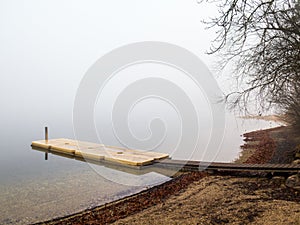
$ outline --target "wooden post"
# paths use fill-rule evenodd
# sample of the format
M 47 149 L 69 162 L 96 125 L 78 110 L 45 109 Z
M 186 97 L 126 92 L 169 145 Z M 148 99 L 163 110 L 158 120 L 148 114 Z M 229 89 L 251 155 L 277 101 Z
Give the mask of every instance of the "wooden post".
M 45 127 L 45 142 L 48 143 L 48 127 Z

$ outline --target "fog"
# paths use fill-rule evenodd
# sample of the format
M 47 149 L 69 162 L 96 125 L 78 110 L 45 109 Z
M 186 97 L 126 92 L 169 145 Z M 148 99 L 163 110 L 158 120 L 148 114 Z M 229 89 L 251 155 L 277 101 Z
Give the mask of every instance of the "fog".
M 201 20 L 215 15 L 216 9 L 211 5 L 203 3 L 199 4 L 195 1 L 160 1 L 156 0 L 152 1 L 80 1 L 76 0 L 62 1 L 15 0 L 7 1 L 1 0 L 0 6 L 0 82 L 1 124 L 0 128 L 1 146 L 8 146 L 10 140 L 21 139 L 26 132 L 27 138 L 38 139 L 43 138 L 43 127 L 47 125 L 50 129 L 50 137 L 74 137 L 72 122 L 73 106 L 75 97 L 82 78 L 93 64 L 104 55 L 117 48 L 134 42 L 153 41 L 165 42 L 177 45 L 188 50 L 196 55 L 207 65 L 219 83 L 220 88 L 225 91 L 231 88 L 231 81 L 223 77 L 217 77 L 214 68 L 216 57 L 205 54 L 209 47 L 216 31 L 206 29 Z M 143 138 L 147 137 L 147 131 L 138 132 L 146 127 L 138 125 L 142 123 L 138 117 L 130 116 L 131 120 L 137 120 L 133 129 Z M 202 117 L 202 124 L 205 129 L 201 137 L 205 139 L 202 145 L 206 145 L 205 141 L 210 135 L 204 132 L 209 129 L 210 121 Z M 165 116 L 169 113 L 169 120 L 177 113 L 156 102 L 156 107 L 161 108 Z M 95 117 L 95 122 L 100 121 L 96 126 L 106 126 L 108 122 Z M 199 106 L 199 110 L 206 116 L 210 113 L 205 111 L 205 99 L 204 103 L 203 107 Z M 132 111 L 136 113 L 148 111 L 139 107 Z M 153 75 L 158 75 L 163 71 L 153 68 Z M 172 131 L 178 127 L 176 123 L 171 123 Z M 186 81 L 185 89 L 193 89 Z M 123 83 L 128 83 L 131 78 L 127 80 L 123 78 Z M 110 104 L 109 97 L 103 100 Z M 150 115 L 157 116 L 156 111 Z M 231 130 L 236 130 L 234 124 Z M 227 156 L 226 161 L 233 155 Z M 109 95 L 113 100 L 113 94 Z M 107 142 L 111 142 L 108 136 Z M 177 83 L 182 81 L 178 78 Z M 96 108 L 97 113 L 100 107 Z

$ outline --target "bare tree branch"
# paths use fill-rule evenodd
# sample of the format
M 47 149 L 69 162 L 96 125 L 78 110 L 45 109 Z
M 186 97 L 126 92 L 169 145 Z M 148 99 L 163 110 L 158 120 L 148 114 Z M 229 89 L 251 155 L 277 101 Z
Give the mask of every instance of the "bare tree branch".
M 209 28 L 213 27 L 218 29 L 217 33 L 210 50 L 207 54 L 213 54 L 217 53 L 222 56 L 221 67 L 223 68 L 230 62 L 234 62 L 235 68 L 234 72 L 239 85 L 237 91 L 228 94 L 225 99 L 233 107 L 240 107 L 243 111 L 248 111 L 249 102 L 255 101 L 260 110 L 268 110 L 275 105 L 279 108 L 287 112 L 299 110 L 293 114 L 297 117 L 300 113 L 300 94 L 300 6 L 299 0 L 204 0 L 202 1 L 218 3 L 219 15 L 212 19 L 205 22 Z

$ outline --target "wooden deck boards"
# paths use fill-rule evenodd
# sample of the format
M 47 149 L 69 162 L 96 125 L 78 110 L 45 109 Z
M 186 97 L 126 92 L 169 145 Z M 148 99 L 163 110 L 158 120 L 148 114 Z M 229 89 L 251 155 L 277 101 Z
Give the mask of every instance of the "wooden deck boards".
M 41 148 L 62 153 L 67 154 L 75 155 L 86 159 L 110 161 L 128 165 L 136 166 L 140 166 L 152 164 L 156 160 L 164 159 L 169 157 L 168 154 L 149 151 L 137 150 L 123 148 L 119 147 L 107 146 L 100 144 L 93 143 L 68 139 L 61 138 L 59 139 L 43 140 L 33 141 L 32 146 Z

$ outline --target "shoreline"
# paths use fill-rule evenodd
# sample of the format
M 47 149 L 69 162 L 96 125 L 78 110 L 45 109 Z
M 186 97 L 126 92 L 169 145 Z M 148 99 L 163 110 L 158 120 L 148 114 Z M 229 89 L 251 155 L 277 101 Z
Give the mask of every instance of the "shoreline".
M 271 121 L 281 123 L 287 126 L 288 124 L 286 120 L 284 115 L 255 115 L 249 116 L 249 115 L 247 116 L 241 116 L 238 118 L 247 119 L 260 120 Z
M 220 182 L 225 187 L 235 188 L 235 182 L 231 183 L 232 179 L 245 184 L 253 182 L 253 186 L 258 184 L 258 190 L 261 185 L 266 185 L 265 191 L 271 195 L 270 200 L 275 196 L 284 201 L 288 200 L 295 203 L 292 209 L 299 208 L 300 194 L 284 187 L 284 178 L 276 178 L 274 184 L 273 179 L 266 178 L 267 174 L 263 173 L 257 173 L 253 175 L 252 173 L 226 173 L 210 175 L 205 172 L 189 172 L 181 175 L 163 184 L 151 188 L 131 196 L 115 201 L 114 202 L 60 218 L 36 224 L 108 224 L 112 223 L 121 224 L 140 224 L 133 221 L 141 222 L 141 217 L 143 222 L 147 224 L 148 219 L 155 221 L 163 220 L 159 224 L 172 224 L 173 219 L 165 221 L 165 214 L 160 214 L 160 212 L 153 213 L 152 210 L 158 207 L 164 208 L 169 207 L 168 202 L 174 200 L 180 205 L 180 208 L 185 208 L 189 206 L 181 202 L 180 196 L 185 194 L 191 190 L 196 196 L 198 186 L 203 182 L 208 182 L 203 190 L 210 189 L 211 179 L 216 183 Z M 275 156 L 282 156 L 285 146 L 282 142 L 286 144 L 290 141 L 287 136 L 283 138 L 282 137 L 290 127 L 278 127 L 270 129 L 255 131 L 243 134 L 245 143 L 241 148 L 241 156 L 236 163 L 264 163 L 269 162 L 278 163 L 278 161 L 292 161 L 291 154 L 289 154 L 283 159 Z M 251 222 L 260 213 L 251 214 L 249 217 Z M 230 220 L 224 215 L 227 218 L 223 222 L 217 218 L 218 224 L 222 224 Z M 249 191 L 253 187 L 245 185 L 244 189 Z M 214 219 L 210 219 L 209 223 L 202 224 L 213 224 Z M 282 215 L 280 209 L 279 203 L 278 215 Z M 194 209 L 187 209 L 187 212 L 194 212 Z M 172 214 L 174 211 L 167 211 L 167 215 Z M 218 208 L 217 204 L 208 210 L 213 210 L 214 207 Z M 297 218 L 300 222 L 300 211 Z M 213 195 L 212 197 L 207 202 L 213 201 Z M 270 209 L 274 206 L 270 203 Z M 146 213 L 147 217 L 142 216 Z M 279 193 L 280 194 L 273 193 L 274 191 Z M 268 224 L 266 220 L 264 224 Z M 221 190 L 227 193 L 226 190 Z M 194 217 L 188 218 L 193 219 Z M 234 219 L 239 220 L 239 218 Z
M 272 136 L 271 133 L 279 130 L 284 129 L 284 126 L 278 126 L 280 127 L 271 128 L 263 130 L 254 131 L 246 133 L 243 134 L 244 139 L 243 139 L 245 143 L 244 144 L 240 146 L 241 150 L 239 157 L 233 162 L 238 163 L 244 163 L 255 164 L 268 163 L 271 159 L 273 155 L 276 150 L 276 142 Z
M 148 189 L 133 195 L 99 206 L 89 209 L 83 211 L 78 213 L 73 214 L 43 222 L 35 223 L 36 225 L 41 224 L 84 224 L 88 223 L 97 224 L 105 224 L 114 222 L 118 220 L 137 213 L 143 210 L 159 203 L 162 203 L 168 198 L 172 195 L 179 193 L 186 189 L 190 184 L 208 175 L 204 172 L 188 172 L 180 175 L 171 180 L 157 186 L 152 187 Z

